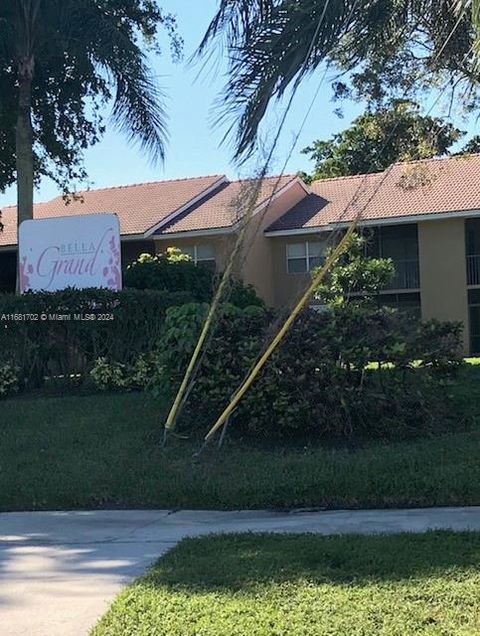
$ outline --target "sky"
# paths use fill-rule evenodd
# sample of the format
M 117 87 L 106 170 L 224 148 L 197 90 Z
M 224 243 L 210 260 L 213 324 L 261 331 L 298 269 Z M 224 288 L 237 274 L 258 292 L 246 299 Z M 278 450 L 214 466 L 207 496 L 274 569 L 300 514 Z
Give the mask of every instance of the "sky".
M 225 128 L 214 127 L 215 101 L 226 81 L 226 62 L 220 58 L 198 77 L 200 66 L 187 63 L 198 45 L 215 11 L 217 0 L 160 0 L 163 10 L 176 14 L 180 34 L 184 40 L 184 62 L 173 63 L 170 58 L 166 35 L 162 42 L 163 54 L 155 63 L 155 70 L 160 84 L 167 94 L 168 125 L 170 138 L 164 164 L 154 165 L 135 147 L 128 144 L 124 136 L 109 126 L 106 135 L 100 143 L 86 151 L 85 158 L 90 187 L 94 188 L 213 174 L 225 174 L 231 178 L 247 177 L 253 175 L 254 165 L 238 169 L 232 161 L 232 147 L 221 143 Z M 325 139 L 344 128 L 364 110 L 363 104 L 343 103 L 343 119 L 333 113 L 338 104 L 332 102 L 332 95 L 328 78 L 322 83 L 323 71 L 318 71 L 302 83 L 296 95 L 275 150 L 272 172 L 279 172 L 285 167 L 285 172 L 310 171 L 313 163 L 300 151 L 316 139 Z M 271 109 L 263 128 L 263 136 L 270 140 L 275 133 L 286 104 L 282 102 Z M 58 195 L 58 187 L 52 181 L 44 179 L 35 193 L 35 202 L 45 201 Z M 0 194 L 0 207 L 14 203 L 16 196 L 14 187 Z M 318 95 L 294 147 L 293 143 L 320 84 Z M 471 125 L 469 132 L 477 133 Z

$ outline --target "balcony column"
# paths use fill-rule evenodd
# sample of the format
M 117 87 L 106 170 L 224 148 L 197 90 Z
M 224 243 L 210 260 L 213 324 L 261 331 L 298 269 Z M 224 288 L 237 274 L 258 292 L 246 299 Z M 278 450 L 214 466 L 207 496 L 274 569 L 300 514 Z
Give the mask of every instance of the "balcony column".
M 438 220 L 431 220 L 418 223 L 419 259 L 422 314 L 422 318 L 426 320 L 434 318 L 446 321 L 461 321 L 464 325 L 464 351 L 468 354 L 469 344 L 468 302 L 467 295 L 466 272 L 465 228 L 464 219 L 457 218 Z

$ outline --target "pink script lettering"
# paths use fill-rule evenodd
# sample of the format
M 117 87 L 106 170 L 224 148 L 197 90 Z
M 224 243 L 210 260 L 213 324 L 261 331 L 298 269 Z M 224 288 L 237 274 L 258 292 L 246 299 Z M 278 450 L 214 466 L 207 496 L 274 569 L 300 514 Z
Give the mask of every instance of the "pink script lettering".
M 59 246 L 52 245 L 44 249 L 39 256 L 36 265 L 36 272 L 38 276 L 47 279 L 44 289 L 49 289 L 58 277 L 63 276 L 74 277 L 86 276 L 94 277 L 102 266 L 101 259 L 102 248 L 106 248 L 109 252 L 108 239 L 108 235 L 114 231 L 110 227 L 104 234 L 92 255 L 88 257 L 81 254 L 74 254 L 66 256 L 61 250 Z

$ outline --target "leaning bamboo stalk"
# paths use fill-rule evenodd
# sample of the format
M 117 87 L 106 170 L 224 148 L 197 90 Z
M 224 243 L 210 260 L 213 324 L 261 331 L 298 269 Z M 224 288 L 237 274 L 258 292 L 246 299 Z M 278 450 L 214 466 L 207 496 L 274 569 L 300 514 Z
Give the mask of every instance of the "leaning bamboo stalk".
M 237 390 L 229 404 L 206 435 L 205 440 L 207 442 L 225 422 L 238 405 L 240 401 L 252 384 L 288 331 L 301 311 L 308 302 L 318 286 L 322 281 L 336 261 L 344 252 L 347 249 L 349 241 L 356 228 L 358 220 L 356 218 L 350 225 L 346 233 L 333 251 L 327 258 L 324 264 L 312 279 L 311 283 L 266 350 L 257 362 L 239 389 Z
M 224 292 L 225 288 L 231 277 L 238 253 L 242 247 L 249 223 L 252 217 L 260 191 L 262 181 L 264 174 L 256 184 L 249 202 L 245 215 L 226 268 L 224 272 L 209 309 L 198 340 L 186 370 L 180 386 L 165 423 L 165 433 L 173 429 L 181 406 L 186 395 L 193 375 L 206 339 L 212 327 L 214 319 L 218 311 Z

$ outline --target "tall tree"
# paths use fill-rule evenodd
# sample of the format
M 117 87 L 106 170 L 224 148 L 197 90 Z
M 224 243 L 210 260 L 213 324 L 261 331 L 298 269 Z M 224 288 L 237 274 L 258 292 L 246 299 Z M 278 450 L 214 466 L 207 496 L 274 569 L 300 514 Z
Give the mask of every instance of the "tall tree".
M 310 155 L 315 163 L 314 171 L 308 180 L 352 175 L 383 171 L 394 162 L 430 158 L 447 154 L 451 146 L 465 134 L 441 118 L 421 115 L 418 104 L 405 100 L 394 100 L 391 104 L 373 111 L 367 112 L 356 118 L 348 128 L 334 135 L 328 140 L 317 140 L 301 152 Z
M 17 181 L 18 222 L 32 218 L 34 179 L 46 174 L 65 187 L 71 179 L 86 177 L 82 161 L 83 151 L 90 145 L 96 143 L 106 128 L 102 113 L 107 103 L 112 103 L 112 121 L 130 140 L 135 141 L 154 159 L 163 159 L 166 137 L 165 113 L 163 105 L 163 94 L 149 64 L 148 55 L 159 51 L 156 39 L 159 28 L 164 27 L 169 35 L 173 54 L 180 54 L 181 41 L 176 34 L 174 18 L 160 10 L 154 0 L 4 0 L 0 5 L 0 153 L 0 188 Z
M 199 54 L 210 52 L 213 45 L 220 40 L 226 49 L 229 60 L 229 79 L 225 88 L 223 117 L 235 116 L 232 128 L 236 134 L 237 158 L 245 157 L 253 151 L 259 125 L 271 100 L 282 97 L 287 90 L 296 85 L 323 63 L 338 71 L 334 86 L 338 96 L 362 97 L 381 105 L 393 97 L 413 97 L 449 79 L 451 95 L 457 94 L 466 108 L 477 108 L 480 52 L 480 0 L 220 0 L 219 10 L 211 23 L 199 48 Z M 349 81 L 342 81 L 342 73 Z

